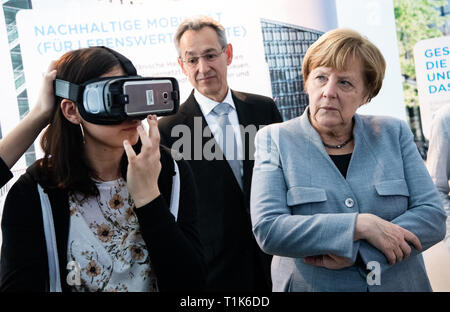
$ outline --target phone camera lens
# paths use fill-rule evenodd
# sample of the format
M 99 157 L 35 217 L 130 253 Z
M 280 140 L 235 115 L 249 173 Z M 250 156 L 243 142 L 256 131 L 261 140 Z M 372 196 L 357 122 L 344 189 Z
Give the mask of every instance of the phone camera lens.
M 167 92 L 163 92 L 163 97 L 164 99 L 168 99 L 168 93 Z

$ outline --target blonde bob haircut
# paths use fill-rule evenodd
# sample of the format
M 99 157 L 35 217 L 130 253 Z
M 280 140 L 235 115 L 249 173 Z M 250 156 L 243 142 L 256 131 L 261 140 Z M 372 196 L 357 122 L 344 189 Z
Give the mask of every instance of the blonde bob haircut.
M 364 83 L 367 91 L 368 102 L 377 95 L 381 88 L 385 72 L 386 64 L 383 56 L 377 47 L 366 38 L 355 31 L 350 29 L 340 28 L 325 33 L 315 42 L 309 47 L 305 55 L 302 65 L 302 72 L 305 83 L 308 79 L 310 72 L 317 67 L 329 67 L 340 71 L 345 69 L 347 61 L 360 58 L 363 68 Z

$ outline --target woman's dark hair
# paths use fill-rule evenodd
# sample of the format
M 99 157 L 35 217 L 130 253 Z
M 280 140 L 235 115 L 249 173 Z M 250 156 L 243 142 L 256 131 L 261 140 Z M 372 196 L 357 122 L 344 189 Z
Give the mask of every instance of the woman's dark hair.
M 51 120 L 41 139 L 41 146 L 45 154 L 43 159 L 40 162 L 40 166 L 43 171 L 48 174 L 51 182 L 49 186 L 67 190 L 80 192 L 86 196 L 94 195 L 98 195 L 98 190 L 91 178 L 98 178 L 84 157 L 84 144 L 80 126 L 69 122 L 62 113 L 61 104 L 62 98 L 56 97 L 55 109 Z M 108 49 L 101 47 L 91 47 L 72 51 L 65 53 L 57 62 L 56 68 L 57 72 L 56 78 L 78 84 L 97 78 L 110 71 L 115 67 L 121 64 L 116 56 L 113 55 Z M 126 165 L 127 167 L 126 154 L 122 158 L 120 169 L 123 177 L 126 177 Z

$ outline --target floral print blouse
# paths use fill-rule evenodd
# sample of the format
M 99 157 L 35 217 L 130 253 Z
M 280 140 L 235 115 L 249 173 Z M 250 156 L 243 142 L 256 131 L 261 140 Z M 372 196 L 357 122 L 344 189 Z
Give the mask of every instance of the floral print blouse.
M 146 292 L 157 291 L 157 280 L 151 268 L 148 249 L 140 233 L 138 221 L 133 209 L 135 204 L 128 192 L 125 181 L 121 178 L 113 181 L 97 182 L 99 196 L 84 198 L 79 194 L 69 194 L 70 216 L 70 226 L 68 246 L 68 261 L 77 264 L 79 269 L 79 278 L 70 284 L 73 291 L 133 291 Z

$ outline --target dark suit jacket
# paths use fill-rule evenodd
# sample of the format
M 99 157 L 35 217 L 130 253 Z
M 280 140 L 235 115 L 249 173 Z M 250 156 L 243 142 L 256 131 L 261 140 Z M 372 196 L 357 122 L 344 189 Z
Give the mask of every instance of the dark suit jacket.
M 270 272 L 270 265 L 271 257 L 263 253 L 257 245 L 252 233 L 249 209 L 250 205 L 250 194 L 254 156 L 250 157 L 249 152 L 253 150 L 254 138 L 243 138 L 244 157 L 243 166 L 243 192 L 240 188 L 226 160 L 207 160 L 199 150 L 203 148 L 208 141 L 215 140 L 210 137 L 202 137 L 203 130 L 208 125 L 192 92 L 189 98 L 181 105 L 177 114 L 159 119 L 158 123 L 161 136 L 161 143 L 171 148 L 180 137 L 171 137 L 171 130 L 178 125 L 184 125 L 189 128 L 191 134 L 189 139 L 192 157 L 188 161 L 192 168 L 199 192 L 199 225 L 200 237 L 205 248 L 205 254 L 208 266 L 207 289 L 213 291 L 258 290 L 271 291 Z M 236 108 L 239 122 L 244 128 L 250 125 L 260 126 L 282 121 L 281 115 L 272 99 L 262 96 L 231 91 Z M 201 134 L 198 128 L 194 132 L 194 124 L 201 125 Z

